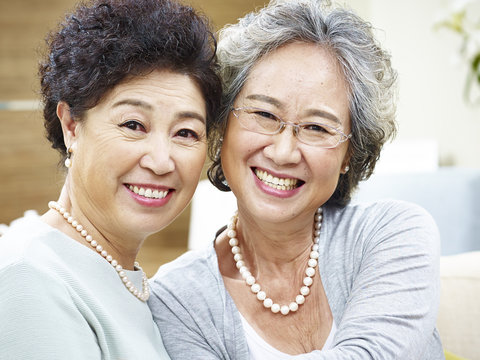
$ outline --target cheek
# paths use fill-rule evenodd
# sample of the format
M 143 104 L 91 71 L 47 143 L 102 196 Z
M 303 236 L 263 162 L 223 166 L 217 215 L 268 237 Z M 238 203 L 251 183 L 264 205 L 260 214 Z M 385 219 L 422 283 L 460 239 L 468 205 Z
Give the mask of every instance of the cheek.
M 310 167 L 314 172 L 316 177 L 326 180 L 337 181 L 342 167 L 343 159 L 343 153 L 336 152 L 334 153 L 328 150 L 322 154 L 316 154 L 316 156 L 309 156 L 309 161 Z
M 197 182 L 201 174 L 206 158 L 207 145 L 203 143 L 193 148 L 181 149 L 178 150 L 176 156 L 177 170 L 185 177 L 184 181 Z

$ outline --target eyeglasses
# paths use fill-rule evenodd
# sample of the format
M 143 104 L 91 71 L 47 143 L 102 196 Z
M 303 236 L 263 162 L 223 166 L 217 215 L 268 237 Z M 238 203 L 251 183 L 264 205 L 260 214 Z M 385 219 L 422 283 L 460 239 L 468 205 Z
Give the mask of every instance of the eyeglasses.
M 238 108 L 232 108 L 231 110 L 242 126 L 247 130 L 258 133 L 268 135 L 274 135 L 280 133 L 288 125 L 292 125 L 294 134 L 298 140 L 305 144 L 325 148 L 334 148 L 352 137 L 352 134 L 346 135 L 341 131 L 330 125 L 314 122 L 308 122 L 297 124 L 288 121 L 284 121 L 274 114 L 268 111 L 259 108 L 251 107 L 242 107 Z

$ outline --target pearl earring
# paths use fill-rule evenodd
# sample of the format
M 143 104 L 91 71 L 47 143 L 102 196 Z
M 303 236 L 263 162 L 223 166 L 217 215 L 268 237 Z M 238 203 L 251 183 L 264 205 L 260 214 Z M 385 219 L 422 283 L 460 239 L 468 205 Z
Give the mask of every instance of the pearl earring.
M 71 155 L 73 151 L 72 150 L 70 146 L 67 150 L 67 158 L 65 160 L 65 167 L 67 168 L 71 168 L 72 164 Z
M 344 172 L 347 173 L 349 170 L 349 166 L 347 166 L 344 168 Z

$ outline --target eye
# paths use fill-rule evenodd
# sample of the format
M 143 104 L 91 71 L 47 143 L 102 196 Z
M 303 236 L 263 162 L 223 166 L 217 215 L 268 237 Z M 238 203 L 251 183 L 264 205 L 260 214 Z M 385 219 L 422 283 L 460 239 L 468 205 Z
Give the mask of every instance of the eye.
M 253 114 L 253 115 L 261 117 L 265 119 L 270 119 L 276 121 L 278 121 L 277 117 L 273 114 L 269 112 L 262 110 L 255 110 L 250 113 Z
M 201 137 L 196 133 L 198 132 L 192 131 L 194 130 L 184 128 L 184 129 L 179 130 L 176 134 L 176 136 L 182 137 L 182 138 L 198 140 Z
M 146 130 L 144 126 L 139 122 L 134 120 L 128 120 L 120 125 L 120 127 L 125 127 L 131 130 L 136 131 L 141 131 L 145 132 Z
M 334 133 L 333 129 L 331 129 L 328 127 L 322 124 L 316 123 L 308 123 L 310 124 L 306 124 L 302 125 L 302 128 L 309 131 L 314 132 L 322 133 L 333 134 Z

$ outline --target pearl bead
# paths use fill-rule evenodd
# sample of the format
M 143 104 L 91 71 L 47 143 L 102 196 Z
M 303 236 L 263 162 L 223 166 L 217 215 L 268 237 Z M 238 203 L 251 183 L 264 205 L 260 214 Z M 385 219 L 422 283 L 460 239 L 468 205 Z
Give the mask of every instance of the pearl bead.
M 113 259 L 111 255 L 107 255 L 106 258 L 107 261 L 111 263 Z
M 306 296 L 310 293 L 310 288 L 308 286 L 305 286 L 301 287 L 300 291 L 301 295 Z
M 291 302 L 289 305 L 289 307 L 290 311 L 294 312 L 298 310 L 298 304 L 295 302 Z
M 302 295 L 297 295 L 295 300 L 297 304 L 301 305 L 302 304 L 305 302 L 305 297 Z
M 271 311 L 274 313 L 278 313 L 280 310 L 280 305 L 276 303 L 274 303 L 271 307 Z
M 230 229 L 229 231 L 228 229 L 227 236 L 230 238 L 235 238 L 236 236 L 236 231 L 234 229 Z
M 315 274 L 315 269 L 311 267 L 308 267 L 305 272 L 305 274 L 309 277 L 313 277 Z
M 102 257 L 105 257 L 103 258 L 107 257 L 108 254 L 107 251 L 104 250 L 102 251 L 101 252 Z
M 82 236 L 85 237 L 88 235 L 88 234 L 86 230 L 82 230 L 81 233 Z
M 317 214 L 316 216 L 315 214 L 315 221 L 318 222 L 322 221 L 323 217 L 321 214 Z
M 69 216 L 67 220 L 67 222 L 71 224 L 73 221 L 73 217 L 71 216 Z
M 311 286 L 313 282 L 313 279 L 310 277 L 305 277 L 303 280 L 304 285 L 309 286 Z
M 251 275 L 249 276 L 248 276 L 245 280 L 248 285 L 253 285 L 255 282 L 255 278 Z
M 231 250 L 233 254 L 238 254 L 240 252 L 240 248 L 237 246 L 233 246 Z
M 93 240 L 91 235 L 87 235 L 85 238 L 87 242 L 91 242 Z
M 246 280 L 250 275 L 251 277 L 251 273 L 247 270 L 248 271 L 244 271 L 241 275 L 244 280 Z
M 240 275 L 241 274 L 242 274 L 247 271 L 248 271 L 248 268 L 245 266 L 243 266 L 239 268 Z
M 96 248 L 97 252 L 101 253 L 103 249 L 104 248 L 100 245 L 97 245 Z
M 119 272 L 123 269 L 121 265 L 116 265 L 118 266 L 115 266 L 116 271 Z
M 111 262 L 111 265 L 115 267 L 116 265 L 117 267 L 118 263 L 114 258 Z
M 316 261 L 318 260 L 313 259 L 309 259 L 308 262 L 308 266 L 310 267 L 314 267 L 312 268 L 316 267 L 318 262 Z
M 78 232 L 82 232 L 83 228 L 83 226 L 79 224 L 76 225 L 76 229 Z M 73 221 L 72 224 L 73 226 Z
M 319 253 L 317 251 L 313 250 L 312 252 L 311 250 L 310 257 L 312 259 L 318 259 L 319 257 Z
M 321 230 L 319 229 L 314 231 L 314 236 L 316 237 L 320 236 Z
M 290 311 L 289 306 L 285 305 L 283 305 L 282 307 L 281 305 L 280 311 L 283 315 L 287 315 Z
M 236 265 L 237 269 L 241 269 L 240 268 L 245 266 L 245 262 L 241 260 L 240 260 L 236 262 Z
M 267 300 L 266 299 L 266 293 L 263 291 L 259 291 L 257 294 L 257 299 L 261 301 Z
M 264 307 L 267 308 L 271 308 L 273 304 L 273 302 L 270 298 L 266 298 L 263 302 Z
M 255 283 L 251 286 L 251 291 L 254 293 L 258 293 L 260 290 L 260 285 Z
M 239 254 L 235 254 L 234 257 L 234 261 L 236 261 L 236 262 L 243 259 L 243 258 L 242 254 L 238 253 Z
M 96 247 L 98 244 L 96 240 L 92 240 L 90 244 L 91 244 L 91 246 L 96 248 Z
M 313 250 L 318 252 L 319 246 L 318 244 L 314 244 L 312 247 L 312 251 Z
M 315 223 L 315 229 L 320 229 L 321 227 L 321 223 Z
M 234 246 L 238 245 L 238 240 L 235 238 L 231 238 L 229 241 L 229 245 L 233 247 Z
M 73 220 L 71 224 L 74 228 L 76 228 L 78 224 L 79 223 L 75 220 Z

